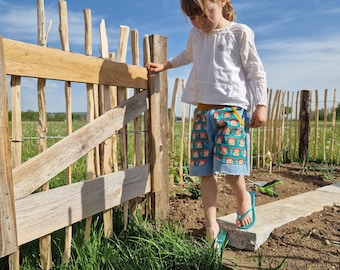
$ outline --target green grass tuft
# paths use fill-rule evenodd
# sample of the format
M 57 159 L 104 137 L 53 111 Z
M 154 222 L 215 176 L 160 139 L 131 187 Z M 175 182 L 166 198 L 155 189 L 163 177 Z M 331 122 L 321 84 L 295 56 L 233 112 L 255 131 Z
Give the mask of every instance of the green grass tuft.
M 53 260 L 54 264 L 52 269 L 69 270 L 94 270 L 99 269 L 112 270 L 116 269 L 133 270 L 143 270 L 186 269 L 190 270 L 197 269 L 209 269 L 213 270 L 223 269 L 222 262 L 212 247 L 203 239 L 195 239 L 185 234 L 184 229 L 180 226 L 176 226 L 165 223 L 156 223 L 147 219 L 143 219 L 141 215 L 138 215 L 131 219 L 126 232 L 121 230 L 115 233 L 112 238 L 105 238 L 102 223 L 98 217 L 94 223 L 90 238 L 85 244 L 83 238 L 83 225 L 79 223 L 75 225 L 71 254 L 71 260 L 66 264 L 62 264 L 63 252 L 62 248 L 63 234 L 63 229 L 53 234 L 54 241 L 52 246 Z M 39 269 L 39 254 L 38 241 L 34 241 L 21 247 L 21 269 L 29 270 Z M 0 259 L 0 269 L 6 269 L 6 260 Z

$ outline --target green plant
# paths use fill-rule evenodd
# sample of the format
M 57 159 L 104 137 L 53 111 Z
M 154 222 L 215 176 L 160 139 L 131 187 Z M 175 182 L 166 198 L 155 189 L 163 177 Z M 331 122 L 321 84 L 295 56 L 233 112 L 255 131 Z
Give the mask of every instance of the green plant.
M 312 171 L 316 172 L 321 173 L 323 181 L 324 180 L 329 181 L 331 182 L 335 180 L 334 173 L 334 165 L 331 163 L 325 162 L 324 164 L 320 164 L 314 163 L 310 164 L 309 170 Z
M 200 183 L 194 182 L 188 182 L 187 184 L 187 188 L 188 190 L 191 194 L 191 198 L 194 199 L 199 199 L 201 196 L 201 187 Z
M 263 256 L 261 252 L 259 252 L 257 257 L 258 259 L 258 270 L 266 269 L 273 270 L 278 270 L 283 269 L 283 268 L 286 264 L 286 260 L 288 256 L 288 255 L 285 257 L 284 258 L 277 266 L 273 268 L 269 262 L 269 268 L 262 268 Z

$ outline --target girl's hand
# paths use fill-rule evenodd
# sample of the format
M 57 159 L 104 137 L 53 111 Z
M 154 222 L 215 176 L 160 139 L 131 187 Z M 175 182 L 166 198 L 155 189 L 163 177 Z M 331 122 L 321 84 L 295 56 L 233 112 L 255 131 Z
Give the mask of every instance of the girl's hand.
M 259 127 L 263 127 L 265 125 L 267 118 L 266 110 L 266 106 L 264 105 L 257 105 L 255 111 L 253 112 L 252 117 L 250 123 L 250 127 L 255 128 Z
M 172 68 L 172 66 L 170 62 L 167 62 L 163 64 L 157 63 L 148 63 L 144 66 L 152 73 L 157 73 L 163 71 L 167 69 Z

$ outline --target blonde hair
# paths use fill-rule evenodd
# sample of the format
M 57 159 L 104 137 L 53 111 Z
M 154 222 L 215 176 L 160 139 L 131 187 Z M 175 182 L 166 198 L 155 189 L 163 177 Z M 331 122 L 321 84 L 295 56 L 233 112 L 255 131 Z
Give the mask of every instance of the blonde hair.
M 181 9 L 186 16 L 190 17 L 203 15 L 207 15 L 209 13 L 208 12 L 204 4 L 204 1 L 209 1 L 214 2 L 219 1 L 221 0 L 180 0 Z M 232 6 L 231 1 L 232 0 L 225 0 L 226 3 L 222 10 L 223 17 L 229 21 L 235 21 L 236 19 L 236 15 Z

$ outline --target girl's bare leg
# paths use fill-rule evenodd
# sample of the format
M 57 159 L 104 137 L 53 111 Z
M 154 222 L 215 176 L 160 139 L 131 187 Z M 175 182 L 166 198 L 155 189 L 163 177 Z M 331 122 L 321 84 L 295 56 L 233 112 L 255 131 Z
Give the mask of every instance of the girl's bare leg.
M 237 210 L 240 215 L 243 215 L 247 210 L 251 208 L 251 198 L 249 193 L 246 188 L 245 180 L 244 176 L 229 176 L 229 175 L 224 178 L 226 179 L 233 190 L 235 194 L 237 205 Z M 242 221 L 236 220 L 236 226 L 245 226 L 251 223 L 252 221 L 252 213 L 250 212 Z
M 216 219 L 217 194 L 218 190 L 218 186 L 217 177 L 214 175 L 210 175 L 208 176 L 203 176 L 201 179 L 201 192 L 204 212 L 205 216 L 206 228 L 206 236 L 208 242 L 212 243 L 217 236 L 219 231 L 219 226 Z

